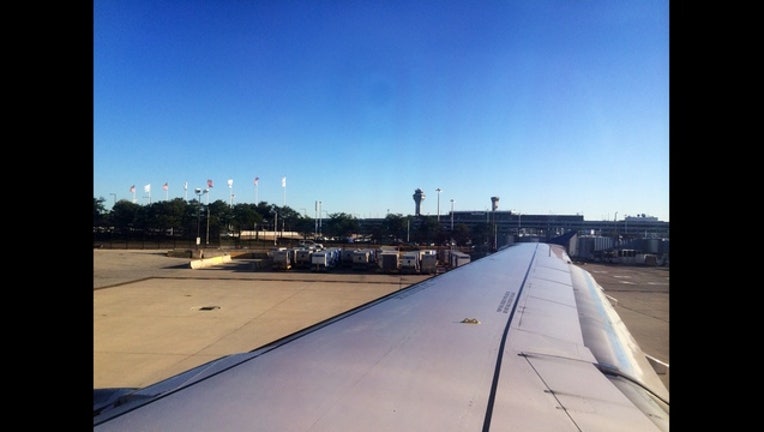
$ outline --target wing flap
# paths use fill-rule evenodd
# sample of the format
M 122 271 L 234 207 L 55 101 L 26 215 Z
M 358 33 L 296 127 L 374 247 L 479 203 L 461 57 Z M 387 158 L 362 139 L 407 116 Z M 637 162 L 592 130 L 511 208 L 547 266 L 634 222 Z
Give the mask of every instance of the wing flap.
M 513 356 L 502 366 L 502 378 L 499 385 L 502 389 L 498 394 L 491 423 L 491 430 L 543 431 L 551 430 L 602 431 L 659 431 L 658 427 L 620 391 L 590 362 L 551 356 L 520 353 Z

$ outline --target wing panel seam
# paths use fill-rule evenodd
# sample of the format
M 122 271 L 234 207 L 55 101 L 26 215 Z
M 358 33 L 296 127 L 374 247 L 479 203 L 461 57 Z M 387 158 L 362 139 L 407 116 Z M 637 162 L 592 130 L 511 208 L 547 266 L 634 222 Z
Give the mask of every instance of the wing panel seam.
M 503 332 L 499 348 L 493 377 L 482 430 L 486 432 L 490 429 L 492 415 L 499 379 L 504 350 L 510 327 L 517 308 L 518 301 L 525 287 L 536 259 L 536 254 L 538 251 L 538 244 L 534 250 L 529 264 L 515 298 L 515 302 L 510 313 Z

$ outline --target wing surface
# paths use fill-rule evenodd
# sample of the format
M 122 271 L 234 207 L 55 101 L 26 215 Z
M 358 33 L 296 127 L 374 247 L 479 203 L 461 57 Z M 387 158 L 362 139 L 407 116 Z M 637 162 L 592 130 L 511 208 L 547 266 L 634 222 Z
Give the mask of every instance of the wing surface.
M 608 304 L 589 275 L 571 264 L 562 247 L 539 243 L 521 243 L 434 277 L 249 353 L 229 356 L 140 390 L 123 404 L 101 410 L 94 418 L 94 431 L 178 430 L 225 431 L 259 430 L 320 431 L 356 430 L 375 431 L 425 430 L 524 431 L 532 430 L 639 431 L 668 430 L 668 394 L 641 386 L 646 382 L 634 360 L 640 352 L 624 328 L 615 331 L 610 320 L 590 320 L 587 328 L 576 298 L 588 299 L 596 311 L 610 313 Z M 610 357 L 592 351 L 585 340 L 591 338 L 614 354 Z M 607 359 L 604 368 L 598 358 Z

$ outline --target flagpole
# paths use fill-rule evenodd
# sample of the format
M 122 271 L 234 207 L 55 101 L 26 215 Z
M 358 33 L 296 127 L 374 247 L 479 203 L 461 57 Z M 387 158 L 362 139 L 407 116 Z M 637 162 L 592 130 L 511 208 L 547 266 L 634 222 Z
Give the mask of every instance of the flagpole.
M 207 188 L 209 192 L 208 193 L 208 204 L 209 202 L 209 196 L 211 193 L 212 188 L 213 190 L 213 183 L 212 179 L 208 179 L 207 182 Z
M 209 204 L 210 200 L 210 195 L 209 191 L 206 195 L 207 195 L 207 203 L 206 207 L 207 213 L 207 219 L 206 236 L 206 240 L 205 245 L 209 245 L 210 220 L 210 208 Z M 208 190 L 212 189 L 211 182 L 207 184 L 209 186 Z

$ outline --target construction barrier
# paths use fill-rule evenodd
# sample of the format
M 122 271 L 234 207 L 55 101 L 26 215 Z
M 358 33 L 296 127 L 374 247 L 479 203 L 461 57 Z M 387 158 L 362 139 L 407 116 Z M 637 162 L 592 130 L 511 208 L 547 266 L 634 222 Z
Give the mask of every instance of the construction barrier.
M 190 264 L 191 269 L 197 269 L 227 263 L 231 261 L 231 255 L 227 254 L 222 255 L 204 259 L 192 260 Z

